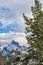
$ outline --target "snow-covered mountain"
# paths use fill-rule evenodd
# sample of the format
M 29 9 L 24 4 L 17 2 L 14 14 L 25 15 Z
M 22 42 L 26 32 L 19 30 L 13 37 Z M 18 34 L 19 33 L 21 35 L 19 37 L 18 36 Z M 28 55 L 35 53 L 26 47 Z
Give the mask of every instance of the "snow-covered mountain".
M 12 50 L 20 52 L 22 51 L 22 48 L 19 44 L 19 43 L 13 40 L 8 46 L 3 48 L 2 52 L 2 56 L 6 56 L 11 54 Z
M 8 46 L 3 48 L 2 52 L 2 56 L 6 57 L 7 55 L 11 55 L 13 53 L 15 54 L 15 52 L 19 52 L 22 53 L 26 52 L 27 53 L 26 51 L 29 51 L 31 48 L 24 46 L 20 46 L 19 43 L 13 40 Z M 13 51 L 13 52 L 12 52 L 12 51 Z

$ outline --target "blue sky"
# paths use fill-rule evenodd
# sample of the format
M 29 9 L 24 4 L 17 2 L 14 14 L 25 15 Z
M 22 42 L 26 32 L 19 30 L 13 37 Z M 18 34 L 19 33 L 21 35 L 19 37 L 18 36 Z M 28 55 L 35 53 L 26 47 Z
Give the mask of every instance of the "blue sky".
M 25 44 L 26 43 L 25 32 L 24 34 L 25 30 L 25 26 L 24 22 L 25 22 L 23 18 L 23 15 L 21 14 L 25 13 L 28 17 L 32 17 L 31 10 L 31 6 L 35 5 L 34 4 L 34 0 L 0 0 L 0 43 L 4 43 L 2 44 L 6 43 L 4 42 L 9 43 L 12 39 L 13 41 L 13 39 L 17 41 L 22 45 L 24 43 Z M 40 1 L 42 4 L 43 6 L 43 0 L 40 0 Z M 21 41 L 24 40 L 23 42 Z

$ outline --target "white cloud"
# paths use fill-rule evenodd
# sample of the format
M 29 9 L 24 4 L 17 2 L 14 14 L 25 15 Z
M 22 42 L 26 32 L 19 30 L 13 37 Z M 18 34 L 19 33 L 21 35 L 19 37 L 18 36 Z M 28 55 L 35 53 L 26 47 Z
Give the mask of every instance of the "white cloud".
M 10 15 L 10 14 L 13 14 L 15 17 L 13 19 L 18 19 L 19 16 L 19 22 L 20 22 L 20 18 L 22 20 L 22 15 L 23 13 L 27 14 L 27 16 L 29 16 L 30 17 L 31 16 L 31 13 L 30 10 L 31 10 L 31 6 L 35 5 L 33 3 L 34 3 L 34 0 L 0 0 L 0 7 L 4 7 L 10 9 L 10 12 L 9 12 L 10 14 L 9 14 Z M 4 24 L 7 25 L 8 23 L 11 23 L 9 20 L 6 21 L 5 19 L 6 22 L 2 22 L 5 23 L 3 24 L 4 25 Z M 40 0 L 43 5 L 43 0 Z M 23 23 L 23 20 L 22 23 Z M 6 15 L 5 16 L 6 17 Z M 2 19 L 4 21 L 4 20 Z M 2 14 L 2 13 L 1 13 Z M 6 23 L 6 24 L 5 24 Z
M 4 25 L 1 27 L 5 27 L 10 24 L 15 23 L 16 20 L 12 19 L 13 20 L 5 20 L 3 17 L 1 20 L 0 18 L 0 22 Z
M 8 23 L 11 23 L 11 21 L 13 21 L 14 19 L 17 19 L 18 20 L 18 22 L 21 22 L 21 25 L 23 25 L 24 24 L 22 19 L 23 16 L 22 16 L 23 13 L 27 13 L 28 12 L 30 13 L 30 10 L 31 8 L 30 7 L 33 4 L 33 0 L 31 0 L 29 1 L 29 0 L 0 0 L 0 12 L 2 16 L 4 17 L 4 19 L 2 18 L 3 24 L 5 27 Z M 12 17 L 13 19 L 11 20 L 9 17 L 7 17 L 8 14 L 10 16 L 11 14 L 13 14 L 13 16 L 16 16 L 14 18 Z M 1 11 L 1 7 L 3 8 L 4 6 L 5 10 L 4 11 Z M 10 9 L 10 11 L 6 10 L 7 8 Z M 2 12 L 3 12 L 4 16 L 2 15 Z M 6 20 L 6 17 L 7 17 L 7 20 Z M 8 18 L 9 18 L 9 21 Z M 6 10 L 6 11 L 5 10 Z M 6 11 L 7 11 L 7 12 Z M 19 18 L 18 17 L 19 17 Z M 19 20 L 18 19 L 19 19 Z M 20 20 L 21 19 L 21 20 Z M 23 26 L 22 26 L 23 27 Z
M 27 43 L 26 38 L 25 39 L 26 34 L 24 33 L 15 33 L 11 31 L 8 33 L 1 33 L 0 36 L 0 41 L 1 39 L 0 44 L 2 44 L 2 46 L 5 46 L 9 44 L 9 42 L 10 44 L 12 40 L 14 40 L 20 43 L 20 45 L 23 45 Z

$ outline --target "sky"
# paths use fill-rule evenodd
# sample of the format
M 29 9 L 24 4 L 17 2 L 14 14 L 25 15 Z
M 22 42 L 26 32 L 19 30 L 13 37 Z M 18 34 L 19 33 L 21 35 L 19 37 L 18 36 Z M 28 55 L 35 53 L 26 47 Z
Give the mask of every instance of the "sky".
M 23 45 L 27 43 L 27 41 L 25 37 L 27 35 L 23 32 L 25 32 L 25 22 L 23 18 L 23 14 L 24 12 L 26 16 L 27 14 L 28 18 L 31 17 L 32 17 L 31 10 L 31 6 L 35 5 L 34 4 L 34 0 L 0 0 L 0 44 L 2 44 L 2 46 L 6 46 L 7 45 L 13 40 L 17 41 L 21 44 L 19 45 Z M 42 4 L 43 6 L 43 0 L 40 0 L 40 1 Z

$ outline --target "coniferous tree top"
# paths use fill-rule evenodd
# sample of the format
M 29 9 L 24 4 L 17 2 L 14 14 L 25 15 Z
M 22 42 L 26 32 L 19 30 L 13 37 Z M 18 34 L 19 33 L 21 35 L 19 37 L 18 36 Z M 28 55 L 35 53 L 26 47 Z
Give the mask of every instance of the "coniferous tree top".
M 43 15 L 42 6 L 40 2 L 38 1 L 40 0 L 33 0 L 35 1 L 35 5 L 31 7 L 32 14 L 33 18 L 29 18 L 29 20 L 27 16 L 26 17 L 24 13 L 23 16 L 25 21 L 26 27 L 25 26 L 27 37 L 26 35 L 27 43 L 28 43 L 35 49 L 34 52 L 34 56 L 35 54 L 37 58 L 40 62 L 41 61 L 43 60 Z

